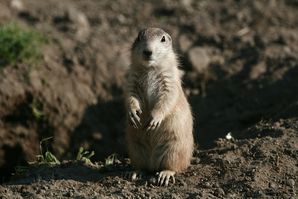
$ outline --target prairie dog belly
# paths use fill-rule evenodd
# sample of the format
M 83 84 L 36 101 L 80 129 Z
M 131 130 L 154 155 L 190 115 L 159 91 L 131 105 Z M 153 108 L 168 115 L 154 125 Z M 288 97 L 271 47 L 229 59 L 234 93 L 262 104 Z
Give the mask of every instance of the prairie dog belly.
M 158 82 L 156 71 L 152 70 L 150 71 L 142 77 L 142 86 L 144 101 L 143 100 L 143 105 L 146 110 L 146 111 L 150 111 L 153 107 L 156 102 L 157 102 L 159 95 L 159 87 L 160 89 L 159 80 Z

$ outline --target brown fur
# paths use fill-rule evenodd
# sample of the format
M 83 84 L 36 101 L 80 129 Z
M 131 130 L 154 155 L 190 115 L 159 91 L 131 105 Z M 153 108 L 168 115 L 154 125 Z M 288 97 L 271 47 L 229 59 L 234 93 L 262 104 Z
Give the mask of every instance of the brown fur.
M 173 50 L 170 36 L 161 29 L 155 28 L 149 28 L 140 32 L 132 48 L 132 64 L 129 72 L 128 85 L 128 90 L 126 94 L 128 113 L 139 113 L 140 122 L 139 126 L 128 125 L 126 135 L 129 155 L 132 165 L 137 169 L 151 171 L 162 171 L 167 170 L 177 172 L 184 170 L 189 166 L 193 150 L 193 137 L 192 133 L 193 127 L 193 120 L 190 107 L 181 86 L 180 73 L 178 69 L 178 62 L 175 54 Z M 145 48 L 153 51 L 152 60 L 150 63 L 142 60 L 142 52 Z M 158 123 L 157 127 L 150 130 L 146 130 L 146 124 L 153 124 Z M 163 43 L 159 41 L 163 36 L 167 36 L 167 41 Z

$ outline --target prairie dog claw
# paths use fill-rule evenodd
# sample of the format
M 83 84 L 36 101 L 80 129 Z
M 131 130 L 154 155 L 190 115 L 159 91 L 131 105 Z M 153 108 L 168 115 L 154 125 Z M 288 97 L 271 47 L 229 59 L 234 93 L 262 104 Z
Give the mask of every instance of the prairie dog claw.
M 168 186 L 170 180 L 171 178 L 174 185 L 175 183 L 175 176 L 174 178 L 175 173 L 174 171 L 166 170 L 164 171 L 158 172 L 157 175 L 158 175 L 157 184 L 160 186 Z
M 140 116 L 142 112 L 140 109 L 136 110 L 132 109 L 134 110 L 130 110 L 128 114 L 129 116 L 129 123 L 135 128 L 139 128 L 141 126 L 140 117 Z

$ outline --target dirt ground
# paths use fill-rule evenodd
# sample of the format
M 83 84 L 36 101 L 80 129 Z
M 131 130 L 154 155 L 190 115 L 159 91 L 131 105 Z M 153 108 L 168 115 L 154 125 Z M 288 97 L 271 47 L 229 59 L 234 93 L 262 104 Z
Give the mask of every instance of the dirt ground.
M 119 0 L 112 1 L 56 0 L 41 1 L 35 0 L 0 0 L 0 25 L 13 21 L 23 26 L 33 28 L 44 34 L 50 40 L 43 50 L 43 62 L 34 67 L 24 64 L 0 66 L 0 173 L 1 177 L 0 198 L 182 198 L 297 198 L 298 190 L 298 25 L 298 4 L 296 0 L 266 0 L 262 1 L 236 0 L 221 1 L 217 0 L 185 0 L 133 1 Z M 156 186 L 154 174 L 149 174 L 134 182 L 125 179 L 122 174 L 131 169 L 128 163 L 124 139 L 125 113 L 123 102 L 123 89 L 126 71 L 129 65 L 130 46 L 140 29 L 149 26 L 156 26 L 165 29 L 172 35 L 175 48 L 180 59 L 185 91 L 192 106 L 195 124 L 194 133 L 197 145 L 192 164 L 186 171 L 176 176 L 176 183 L 165 188 Z M 34 161 L 39 153 L 39 141 L 50 136 L 54 136 L 47 148 L 61 160 L 73 160 L 80 146 L 95 151 L 95 156 L 91 160 L 97 164 L 85 164 L 72 161 L 64 161 L 61 165 L 54 167 L 30 167 L 28 172 L 22 176 L 13 175 L 16 166 L 27 165 L 28 161 Z M 119 161 L 110 166 L 101 163 L 109 155 L 119 153 Z M 41 120 L 37 120 L 32 112 L 32 104 L 37 104 L 43 116 Z M 231 139 L 225 138 L 228 133 L 232 135 Z

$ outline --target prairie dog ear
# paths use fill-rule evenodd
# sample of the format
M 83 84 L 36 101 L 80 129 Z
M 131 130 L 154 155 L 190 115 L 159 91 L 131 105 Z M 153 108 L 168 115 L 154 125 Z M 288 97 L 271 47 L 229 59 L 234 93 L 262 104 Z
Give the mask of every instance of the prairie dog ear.
M 139 33 L 135 39 L 132 46 L 132 49 L 134 49 L 140 41 L 141 39 L 141 33 Z
M 144 31 L 146 30 L 142 30 L 140 31 L 139 32 L 137 36 L 136 41 L 137 42 L 139 42 L 144 35 Z
M 169 41 L 172 41 L 172 38 L 171 37 L 167 32 L 166 35 Z

